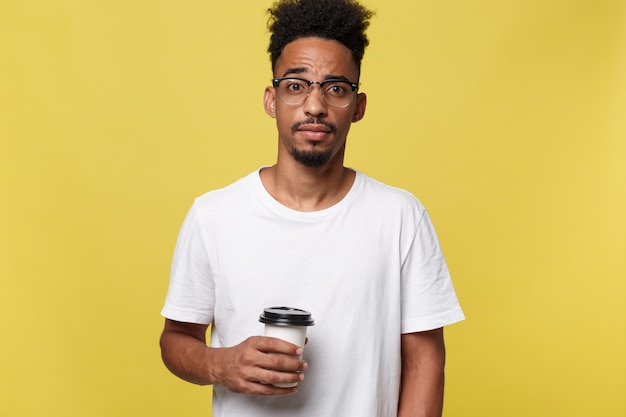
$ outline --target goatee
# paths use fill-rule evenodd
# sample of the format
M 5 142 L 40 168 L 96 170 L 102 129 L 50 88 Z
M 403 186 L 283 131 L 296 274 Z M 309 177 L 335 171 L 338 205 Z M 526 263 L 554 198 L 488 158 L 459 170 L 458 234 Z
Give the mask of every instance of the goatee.
M 292 146 L 291 154 L 296 161 L 308 167 L 313 168 L 324 166 L 331 158 L 331 151 L 319 151 L 315 149 L 305 150 L 300 150 Z M 292 133 L 295 134 L 300 127 L 307 124 L 322 125 L 327 127 L 330 132 L 335 133 L 337 132 L 337 128 L 335 124 L 329 122 L 321 118 L 308 117 L 306 120 L 295 123 L 292 127 Z
M 291 153 L 295 160 L 300 163 L 306 166 L 311 168 L 315 168 L 323 166 L 330 160 L 331 155 L 331 151 L 319 151 L 314 149 L 310 150 L 299 150 L 293 147 Z

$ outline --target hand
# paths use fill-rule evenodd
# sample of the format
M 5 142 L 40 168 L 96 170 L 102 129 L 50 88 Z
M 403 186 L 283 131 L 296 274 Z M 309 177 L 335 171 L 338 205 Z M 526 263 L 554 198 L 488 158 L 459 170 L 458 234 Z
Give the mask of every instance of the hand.
M 215 349 L 216 360 L 215 377 L 216 382 L 224 386 L 231 391 L 247 394 L 266 395 L 277 395 L 298 392 L 298 387 L 288 388 L 281 388 L 275 387 L 271 384 L 300 382 L 305 378 L 303 373 L 307 367 L 306 362 L 297 358 L 303 353 L 302 348 L 280 339 L 260 336 L 254 336 L 247 339 L 238 345 L 228 348 Z

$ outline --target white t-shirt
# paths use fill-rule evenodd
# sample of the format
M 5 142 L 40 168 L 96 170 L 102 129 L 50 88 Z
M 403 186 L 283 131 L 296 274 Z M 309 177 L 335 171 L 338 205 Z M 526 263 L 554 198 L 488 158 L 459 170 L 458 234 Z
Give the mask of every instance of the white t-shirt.
M 162 315 L 172 320 L 212 325 L 211 347 L 224 347 L 236 345 L 251 335 L 263 335 L 264 325 L 257 320 L 266 306 L 290 306 L 310 311 L 316 324 L 308 329 L 304 358 L 310 364 L 298 393 L 284 396 L 249 396 L 231 392 L 219 385 L 214 386 L 213 417 L 329 417 L 340 416 L 379 417 L 396 416 L 399 395 L 401 334 L 438 328 L 464 319 L 434 229 L 424 208 L 409 192 L 385 185 L 359 172 L 351 189 L 342 201 L 329 208 L 314 212 L 300 212 L 285 207 L 270 196 L 261 182 L 258 170 L 225 188 L 210 192 L 196 199 L 182 226 L 174 255 L 170 285 Z

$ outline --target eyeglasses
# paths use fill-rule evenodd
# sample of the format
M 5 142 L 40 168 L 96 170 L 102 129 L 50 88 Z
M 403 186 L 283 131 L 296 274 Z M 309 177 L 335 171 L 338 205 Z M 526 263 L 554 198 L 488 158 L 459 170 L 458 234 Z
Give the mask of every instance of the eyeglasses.
M 320 87 L 320 93 L 326 104 L 333 107 L 344 108 L 350 105 L 355 92 L 358 88 L 358 84 L 349 81 L 337 79 L 330 79 L 320 82 L 307 80 L 300 78 L 273 78 L 272 83 L 276 90 L 279 99 L 286 104 L 291 105 L 299 105 L 303 103 L 310 94 L 312 85 L 317 83 Z

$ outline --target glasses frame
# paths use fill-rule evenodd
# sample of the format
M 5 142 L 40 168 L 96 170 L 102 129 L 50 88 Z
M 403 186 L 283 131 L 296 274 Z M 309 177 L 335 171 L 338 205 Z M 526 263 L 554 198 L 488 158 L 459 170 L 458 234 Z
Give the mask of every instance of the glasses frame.
M 334 78 L 321 81 L 311 81 L 303 78 L 295 77 L 281 77 L 272 79 L 272 84 L 274 88 L 278 88 L 281 82 L 285 80 L 294 80 L 301 81 L 307 84 L 307 93 L 300 102 L 294 103 L 289 103 L 283 100 L 277 92 L 278 97 L 284 104 L 296 106 L 304 103 L 311 93 L 311 86 L 315 84 L 320 85 L 320 94 L 326 104 L 329 106 L 337 108 L 344 108 L 349 106 L 352 102 L 354 94 L 350 95 L 350 100 L 346 105 L 340 106 L 333 105 L 328 102 L 324 94 L 324 85 L 335 82 L 339 82 L 347 84 L 351 87 L 352 93 L 356 92 L 358 90 L 359 84 L 344 79 Z

